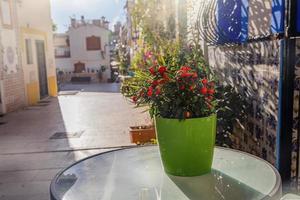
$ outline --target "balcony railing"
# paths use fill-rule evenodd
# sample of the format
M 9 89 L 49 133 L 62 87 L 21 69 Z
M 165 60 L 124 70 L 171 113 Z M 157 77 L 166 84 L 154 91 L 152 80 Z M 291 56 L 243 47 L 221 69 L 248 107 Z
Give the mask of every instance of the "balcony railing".
M 71 57 L 71 53 L 70 50 L 65 50 L 63 51 L 59 50 L 61 51 L 56 50 L 55 53 L 55 58 L 70 58 Z

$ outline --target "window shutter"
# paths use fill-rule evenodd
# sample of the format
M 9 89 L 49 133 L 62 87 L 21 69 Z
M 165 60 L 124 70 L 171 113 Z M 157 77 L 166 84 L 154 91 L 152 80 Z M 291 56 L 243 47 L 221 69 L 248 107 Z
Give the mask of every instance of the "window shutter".
M 87 37 L 86 40 L 87 49 L 88 51 L 101 50 L 101 39 L 100 37 L 92 36 L 91 37 Z

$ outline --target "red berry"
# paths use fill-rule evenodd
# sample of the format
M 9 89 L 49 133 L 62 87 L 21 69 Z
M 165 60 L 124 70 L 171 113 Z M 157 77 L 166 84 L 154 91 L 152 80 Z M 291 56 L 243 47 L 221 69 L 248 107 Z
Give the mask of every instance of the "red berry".
M 185 88 L 185 86 L 183 84 L 181 87 L 180 85 L 180 90 L 184 90 Z
M 182 79 L 183 78 L 192 77 L 195 75 L 193 73 L 189 73 L 185 72 L 181 74 Z
M 208 80 L 204 78 L 202 81 L 202 84 L 205 85 L 208 83 Z
M 155 75 L 155 69 L 156 68 L 152 67 L 150 68 L 149 69 L 150 73 L 153 75 Z
M 153 89 L 154 88 L 150 87 L 149 86 L 148 91 L 147 93 L 148 97 L 152 97 L 153 93 Z
M 161 75 L 163 75 L 167 70 L 167 68 L 163 66 L 160 66 L 158 70 Z
M 206 93 L 213 95 L 215 93 L 214 89 L 210 89 L 206 91 L 208 92 Z
M 205 87 L 201 88 L 200 92 L 202 95 L 206 95 L 208 91 L 209 90 Z
M 133 96 L 132 99 L 135 104 L 137 101 L 137 97 L 135 96 Z
M 154 80 L 152 83 L 153 86 L 156 86 L 160 83 L 156 80 Z
M 184 66 L 179 69 L 182 71 L 187 72 L 191 70 L 191 68 L 187 66 Z

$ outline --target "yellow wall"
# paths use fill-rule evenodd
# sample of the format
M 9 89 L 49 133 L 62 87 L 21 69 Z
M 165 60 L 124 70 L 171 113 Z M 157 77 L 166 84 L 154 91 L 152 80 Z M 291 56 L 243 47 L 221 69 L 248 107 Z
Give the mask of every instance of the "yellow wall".
M 56 76 L 50 76 L 52 77 L 48 77 L 48 88 L 49 96 L 56 97 L 57 95 L 57 83 Z
M 28 105 L 33 105 L 37 104 L 40 99 L 39 87 L 39 83 L 38 82 L 35 82 L 27 84 L 27 97 Z M 48 77 L 48 90 L 49 96 L 56 97 L 57 95 L 57 86 L 56 77 L 54 76 L 50 77 Z
M 39 90 L 39 84 L 38 82 L 35 82 L 27 84 L 27 95 L 28 105 L 33 105 L 37 104 L 40 99 Z

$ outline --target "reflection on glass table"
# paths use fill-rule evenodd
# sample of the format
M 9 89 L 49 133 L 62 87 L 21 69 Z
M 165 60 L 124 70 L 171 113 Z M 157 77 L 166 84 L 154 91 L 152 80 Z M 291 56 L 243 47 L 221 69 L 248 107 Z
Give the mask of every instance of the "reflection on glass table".
M 280 199 L 282 190 L 280 177 L 276 169 L 266 162 L 258 158 L 242 152 L 220 148 L 215 148 L 213 165 L 213 169 L 211 173 L 206 175 L 195 177 L 177 177 L 165 174 L 160 159 L 158 147 L 154 146 L 147 147 L 131 148 L 104 153 L 93 156 L 78 162 L 68 168 L 57 175 L 51 184 L 50 191 L 52 200 L 186 200 L 190 199 L 194 200 L 224 200 Z

